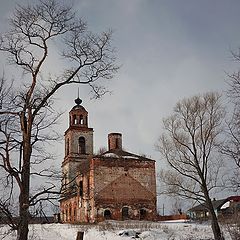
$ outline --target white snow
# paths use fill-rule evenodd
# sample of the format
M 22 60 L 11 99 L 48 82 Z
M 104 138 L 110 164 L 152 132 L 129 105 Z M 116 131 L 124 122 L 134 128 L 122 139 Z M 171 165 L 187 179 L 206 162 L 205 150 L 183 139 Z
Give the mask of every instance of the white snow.
M 221 209 L 225 209 L 229 207 L 230 205 L 230 201 L 229 201 L 225 203 L 221 206 Z
M 76 240 L 77 232 L 80 231 L 84 232 L 84 240 L 127 240 L 131 239 L 154 240 L 188 240 L 193 239 L 209 240 L 214 238 L 211 229 L 210 224 L 191 223 L 185 222 L 160 222 L 156 223 L 146 222 L 136 222 L 132 221 L 130 222 L 108 222 L 104 224 L 94 225 L 81 225 L 59 224 L 36 224 L 30 225 L 29 239 L 40 240 Z M 2 225 L 0 228 L 0 239 L 8 231 L 8 227 Z M 4 238 L 4 240 L 16 240 L 16 233 L 13 233 Z M 226 240 L 230 240 L 231 239 L 225 228 L 224 231 Z M 139 238 L 134 237 L 135 233 L 139 234 Z
M 139 159 L 139 157 L 135 156 L 122 156 L 126 159 Z
M 112 153 L 108 153 L 104 154 L 105 157 L 109 157 L 118 158 L 120 157 L 116 154 Z
M 114 153 L 107 153 L 103 154 L 103 156 L 108 157 L 116 158 L 120 158 L 120 156 Z M 126 159 L 138 159 L 140 158 L 136 156 L 122 155 L 121 157 L 125 158 Z

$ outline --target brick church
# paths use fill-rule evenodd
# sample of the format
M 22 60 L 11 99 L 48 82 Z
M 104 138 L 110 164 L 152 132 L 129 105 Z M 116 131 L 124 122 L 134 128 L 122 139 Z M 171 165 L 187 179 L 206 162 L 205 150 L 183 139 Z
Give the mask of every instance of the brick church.
M 156 190 L 155 161 L 123 150 L 122 145 L 122 135 L 119 133 L 110 133 L 108 136 L 108 151 L 102 153 L 98 155 L 93 155 L 93 128 L 88 128 L 88 113 L 85 108 L 81 105 L 81 99 L 77 98 L 75 101 L 76 104 L 69 113 L 69 126 L 65 133 L 65 156 L 62 165 L 62 172 L 63 176 L 62 185 L 62 192 L 60 201 L 61 221 L 68 223 L 99 222 L 107 219 L 118 220 L 124 220 L 128 219 L 139 220 L 155 220 L 156 216 Z

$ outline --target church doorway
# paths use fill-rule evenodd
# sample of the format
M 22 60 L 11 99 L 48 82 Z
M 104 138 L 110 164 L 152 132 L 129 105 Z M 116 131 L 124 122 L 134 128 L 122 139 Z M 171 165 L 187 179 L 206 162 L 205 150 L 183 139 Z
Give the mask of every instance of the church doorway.
M 142 220 L 146 219 L 147 213 L 148 212 L 144 209 L 140 209 L 140 220 Z
M 122 210 L 122 220 L 126 220 L 129 219 L 129 208 L 127 207 L 123 207 Z
M 111 219 L 111 211 L 109 210 L 105 210 L 104 213 L 104 218 L 107 220 Z

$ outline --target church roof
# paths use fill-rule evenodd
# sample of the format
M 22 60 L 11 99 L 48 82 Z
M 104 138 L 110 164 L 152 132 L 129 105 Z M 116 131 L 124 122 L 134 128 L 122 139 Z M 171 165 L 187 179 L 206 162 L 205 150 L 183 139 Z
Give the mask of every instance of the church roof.
M 111 158 L 116 158 L 133 159 L 140 160 L 155 161 L 149 158 L 147 158 L 144 156 L 137 155 L 123 150 L 121 149 L 113 149 L 108 151 L 107 151 L 101 154 L 100 157 Z
M 86 109 L 81 105 L 76 105 L 70 110 L 77 110 L 86 111 Z

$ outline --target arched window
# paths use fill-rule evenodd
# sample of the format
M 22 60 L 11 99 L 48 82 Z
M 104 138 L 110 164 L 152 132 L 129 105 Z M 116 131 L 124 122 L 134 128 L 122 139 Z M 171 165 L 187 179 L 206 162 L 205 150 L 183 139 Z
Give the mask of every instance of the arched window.
M 69 208 L 68 210 L 68 205 L 66 205 L 65 210 L 65 220 L 67 223 L 68 219 L 68 215 L 69 216 L 68 212 Z
M 104 218 L 107 219 L 111 219 L 111 211 L 107 209 L 107 210 L 104 211 Z
M 140 220 L 142 220 L 146 219 L 147 213 L 148 212 L 144 209 L 140 209 Z
M 80 181 L 79 184 L 79 194 L 81 198 L 83 195 L 83 181 Z
M 73 123 L 74 125 L 77 124 L 77 119 L 75 113 L 73 116 Z
M 77 219 L 77 212 L 75 207 L 74 206 L 73 215 L 73 221 L 76 221 Z
M 122 219 L 124 220 L 129 219 L 129 208 L 127 207 L 123 207 L 122 210 Z
M 69 139 L 67 139 L 66 144 L 66 155 L 70 154 L 69 153 Z
M 72 207 L 70 203 L 69 208 L 69 221 L 72 221 Z
M 85 154 L 86 153 L 85 138 L 83 137 L 79 137 L 79 153 L 81 154 Z
M 84 123 L 83 116 L 81 114 L 80 117 L 79 121 L 80 125 L 83 125 Z

